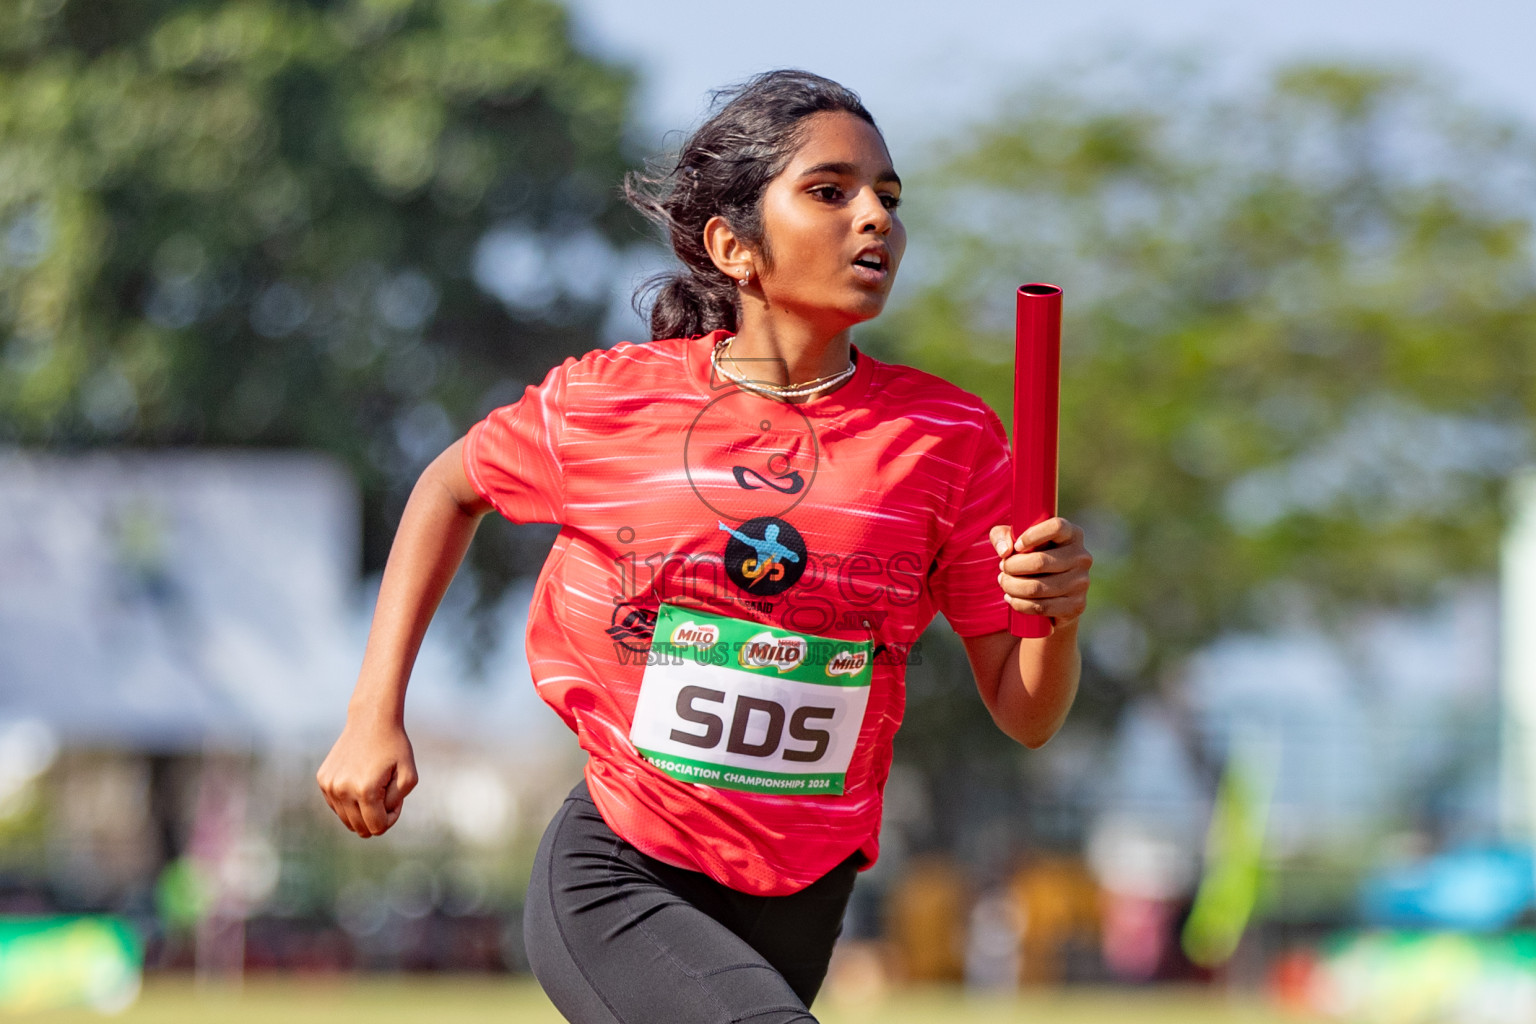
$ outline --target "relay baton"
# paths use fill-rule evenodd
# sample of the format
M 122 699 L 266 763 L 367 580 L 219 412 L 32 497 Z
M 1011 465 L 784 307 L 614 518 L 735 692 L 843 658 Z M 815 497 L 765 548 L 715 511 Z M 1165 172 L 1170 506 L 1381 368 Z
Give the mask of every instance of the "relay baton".
M 1062 288 L 1047 283 L 1030 283 L 1017 288 L 1017 301 L 1013 457 L 1013 533 L 1016 538 L 1028 528 L 1056 515 Z M 1050 620 L 1046 617 L 1010 611 L 1010 632 L 1017 637 L 1042 638 L 1051 634 Z

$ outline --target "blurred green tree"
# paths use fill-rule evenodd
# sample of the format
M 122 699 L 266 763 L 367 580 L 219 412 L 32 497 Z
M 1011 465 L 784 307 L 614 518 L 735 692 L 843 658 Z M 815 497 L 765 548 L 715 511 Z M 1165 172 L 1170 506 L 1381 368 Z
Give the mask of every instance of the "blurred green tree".
M 957 381 L 1002 411 L 1011 409 L 1013 288 L 1025 281 L 1046 279 L 1065 287 L 1061 510 L 1086 526 L 1097 563 L 1085 644 L 1095 672 L 1127 694 L 1158 680 L 1223 631 L 1272 626 L 1300 616 L 1321 624 L 1348 622 L 1352 608 L 1430 604 L 1447 586 L 1494 569 L 1508 473 L 1529 461 L 1536 404 L 1536 256 L 1532 251 L 1536 146 L 1530 127 L 1464 105 L 1427 77 L 1402 69 L 1314 65 L 1285 68 L 1255 94 L 1235 98 L 1194 65 L 1156 56 L 1059 74 L 1002 104 L 1000 115 L 957 134 L 907 195 L 922 284 L 868 336 L 871 346 Z
M 1084 525 L 1097 562 L 1084 629 L 1085 679 L 1065 737 L 1027 759 L 992 727 L 979 703 L 954 697 L 965 659 L 945 630 L 931 631 L 908 675 L 907 712 L 895 757 L 925 781 L 927 811 L 906 827 L 912 842 L 958 849 L 975 864 L 1008 857 L 1021 845 L 1079 847 L 1103 772 L 1102 743 L 1129 699 L 1158 690 L 1190 762 L 1214 793 L 1221 759 L 1180 695 L 1188 656 L 1227 631 L 1304 625 L 1344 634 L 1363 612 L 1432 605 L 1453 589 L 1494 572 L 1509 474 L 1530 462 L 1536 405 L 1536 143 L 1530 126 L 1464 104 L 1433 78 L 1406 68 L 1292 65 L 1245 94 L 1224 86 L 1198 61 L 1135 53 L 1056 71 L 1003 102 L 991 118 L 953 131 L 909 180 L 904 209 L 911 232 L 905 297 L 860 337 L 875 354 L 925 367 L 981 395 L 1007 418 L 1012 405 L 1014 288 L 1032 279 L 1065 288 L 1060 510 Z
M 148 0 L 126 4 L 68 0 L 13 0 L 0 6 L 0 441 L 65 447 L 100 444 L 305 446 L 338 455 L 363 483 L 367 565 L 380 566 L 403 498 L 420 467 L 486 409 L 515 399 L 556 361 L 600 345 L 617 248 L 638 237 L 615 192 L 627 161 L 623 141 L 633 74 L 580 52 L 560 6 L 551 0 Z M 482 593 L 497 593 L 512 574 L 536 566 L 544 551 L 506 528 L 488 531 L 475 552 Z

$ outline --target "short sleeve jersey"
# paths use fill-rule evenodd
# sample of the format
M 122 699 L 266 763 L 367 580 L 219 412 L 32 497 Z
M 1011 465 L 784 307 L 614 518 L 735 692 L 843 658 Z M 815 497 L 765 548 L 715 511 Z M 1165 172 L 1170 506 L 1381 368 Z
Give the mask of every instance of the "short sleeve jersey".
M 739 891 L 776 896 L 801 890 L 859 849 L 873 864 L 892 742 L 903 713 L 905 667 L 918 638 L 939 611 L 962 637 L 1004 631 L 1009 623 L 988 530 L 1008 520 L 1011 475 L 1004 427 L 982 400 L 935 376 L 856 353 L 856 372 L 844 386 L 802 404 L 780 402 L 741 388 L 718 373 L 709 358 L 720 332 L 699 338 L 625 344 L 566 360 L 516 403 L 494 411 L 467 434 L 463 465 L 475 489 L 509 520 L 559 523 L 562 528 L 535 585 L 525 644 L 534 683 L 589 754 L 585 775 L 595 803 L 613 831 L 653 858 L 702 872 Z M 867 641 L 873 654 L 867 705 L 841 793 L 821 795 L 747 792 L 680 780 L 658 769 L 630 741 L 630 727 L 661 602 L 820 637 Z M 774 576 L 751 572 L 766 537 L 781 547 Z

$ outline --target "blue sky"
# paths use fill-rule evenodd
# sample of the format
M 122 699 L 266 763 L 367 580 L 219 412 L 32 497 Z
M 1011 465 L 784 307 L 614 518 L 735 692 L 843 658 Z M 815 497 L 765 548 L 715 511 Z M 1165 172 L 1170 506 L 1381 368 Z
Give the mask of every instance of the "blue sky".
M 828 75 L 859 91 L 885 127 L 898 163 L 947 125 L 982 114 L 1019 79 L 1117 43 L 1197 49 L 1215 58 L 1224 75 L 1255 82 L 1273 64 L 1306 55 L 1418 62 L 1437 70 L 1470 100 L 1536 119 L 1536 0 L 1464 0 L 1453 7 L 1427 0 L 1199 0 L 1090 0 L 1048 4 L 1033 0 L 891 0 L 867 4 L 801 0 L 568 0 L 582 38 L 601 52 L 630 60 L 643 74 L 642 119 L 653 132 L 684 128 L 698 119 L 708 90 L 775 66 L 800 66 Z
M 1207 58 L 1224 84 L 1257 86 L 1272 67 L 1295 59 L 1336 58 L 1422 66 L 1468 101 L 1536 123 L 1536 0 L 1463 0 L 1454 9 L 1424 0 L 1092 0 L 1049 4 L 1033 0 L 889 0 L 877 3 L 780 0 L 566 0 L 579 39 L 598 53 L 627 61 L 640 72 L 639 115 L 643 142 L 654 146 L 665 133 L 686 130 L 702 119 L 710 90 L 774 67 L 799 66 L 833 77 L 858 91 L 879 120 L 899 170 L 921 168 L 928 143 L 967 122 L 983 119 L 1019 84 L 1036 75 L 1092 62 L 1117 47 L 1187 52 Z M 613 339 L 638 336 L 645 329 L 628 309 L 629 287 L 666 263 L 661 254 L 636 251 L 627 254 L 608 334 Z

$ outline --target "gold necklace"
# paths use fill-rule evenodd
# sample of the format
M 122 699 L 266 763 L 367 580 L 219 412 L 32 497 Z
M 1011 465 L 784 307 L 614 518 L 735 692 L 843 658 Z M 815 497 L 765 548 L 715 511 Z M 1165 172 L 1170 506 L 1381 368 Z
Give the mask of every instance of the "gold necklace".
M 734 339 L 734 335 L 723 338 L 716 344 L 711 355 L 712 366 L 720 375 L 742 387 L 770 397 L 783 399 L 810 397 L 832 389 L 849 379 L 857 370 L 851 358 L 848 366 L 840 371 L 799 384 L 781 385 L 751 380 L 730 371 L 721 365 L 721 357 L 729 358 L 728 354 L 731 343 Z

